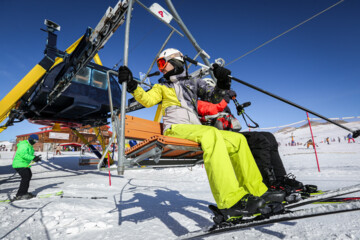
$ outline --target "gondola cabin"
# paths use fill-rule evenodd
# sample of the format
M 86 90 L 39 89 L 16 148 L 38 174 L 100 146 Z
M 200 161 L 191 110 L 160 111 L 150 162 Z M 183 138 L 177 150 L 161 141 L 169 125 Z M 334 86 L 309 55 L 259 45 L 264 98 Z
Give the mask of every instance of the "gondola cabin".
M 44 76 L 44 78 L 39 85 L 35 87 L 34 91 L 30 97 L 30 101 L 26 105 L 27 110 L 24 115 L 30 122 L 47 125 L 53 122 L 60 122 L 64 125 L 71 125 L 75 124 L 97 126 L 106 124 L 109 117 L 110 111 L 108 89 L 108 81 L 110 84 L 114 109 L 119 109 L 121 102 L 121 89 L 114 75 L 110 74 L 111 70 L 103 66 L 91 63 L 81 69 L 77 75 L 72 79 L 71 84 L 51 105 L 46 106 L 48 93 L 54 88 L 57 77 L 63 69 L 65 64 L 61 63 L 56 66 Z

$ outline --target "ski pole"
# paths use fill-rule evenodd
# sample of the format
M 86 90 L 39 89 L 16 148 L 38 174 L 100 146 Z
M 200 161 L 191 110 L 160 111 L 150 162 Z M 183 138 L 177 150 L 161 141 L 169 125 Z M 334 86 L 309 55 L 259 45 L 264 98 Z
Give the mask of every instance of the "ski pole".
M 36 162 L 32 161 L 27 165 L 26 169 L 27 168 L 29 167 Z
M 234 96 L 232 99 L 234 103 L 237 110 L 237 114 L 239 115 L 243 113 L 241 112 L 243 112 L 245 107 L 247 107 L 251 105 L 251 102 L 246 102 L 240 105 L 236 98 Z
M 346 130 L 350 132 L 352 132 L 354 138 L 358 137 L 360 134 L 360 130 L 357 130 L 353 131 L 350 129 L 332 120 L 310 110 L 295 103 L 276 95 L 257 87 L 253 85 L 236 78 L 230 75 L 229 76 L 230 78 L 235 81 L 242 84 L 261 92 L 267 95 L 277 99 L 288 104 L 293 106 L 304 111 L 312 114 L 320 118 L 333 124 Z
M 35 163 L 37 163 L 37 162 L 33 160 L 27 165 L 26 169 L 27 168 L 29 167 Z M 40 157 L 40 162 L 41 160 L 41 155 L 37 155 Z
M 246 102 L 242 104 L 239 104 L 239 103 L 235 97 L 232 98 L 232 99 L 234 103 L 237 110 L 237 114 L 242 116 L 248 128 L 257 128 L 259 127 L 258 123 L 257 123 L 250 118 L 245 112 L 245 109 L 243 108 L 250 106 L 251 104 L 251 102 Z M 253 126 L 249 124 L 248 123 L 245 117 L 245 116 L 254 124 Z
M 340 127 L 352 133 L 354 138 L 357 138 L 360 134 L 360 130 L 358 130 L 352 131 L 352 130 L 325 117 L 308 109 L 288 100 L 276 95 L 262 89 L 230 75 L 229 76 L 230 78 L 235 81 L 251 88 L 261 92 L 267 95 L 277 99 L 290 105 L 312 114 L 339 127 Z M 190 58 L 184 55 L 184 59 L 194 64 L 194 65 L 198 65 L 207 69 L 212 70 L 214 70 L 213 69 Z
M 0 184 L 5 183 L 7 181 L 12 179 L 18 172 L 15 172 L 13 175 L 6 179 L 2 181 L 0 181 Z M 25 168 L 19 171 L 20 172 L 21 172 L 26 168 L 30 167 L 30 166 L 36 162 L 32 161 L 25 167 Z M 14 155 L 15 157 L 15 152 Z

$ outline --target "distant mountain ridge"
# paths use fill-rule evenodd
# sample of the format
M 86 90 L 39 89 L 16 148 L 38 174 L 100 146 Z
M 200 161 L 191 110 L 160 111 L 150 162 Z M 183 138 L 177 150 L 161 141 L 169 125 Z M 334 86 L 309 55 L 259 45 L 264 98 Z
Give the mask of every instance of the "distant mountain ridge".
M 309 124 L 307 123 L 299 127 L 286 127 L 282 128 L 275 132 L 276 133 L 282 133 L 297 130 L 295 129 L 300 129 L 309 127 Z M 311 125 L 311 126 L 315 126 L 324 125 L 332 124 L 333 123 L 327 122 L 322 122 L 314 121 L 310 121 Z M 349 122 L 342 120 L 341 120 L 335 120 L 333 121 L 339 124 L 345 124 Z
M 311 121 L 312 130 L 315 140 L 315 142 L 319 142 L 323 141 L 328 137 L 333 140 L 339 141 L 343 142 L 346 138 L 346 137 L 350 132 L 331 123 L 325 122 L 327 123 L 322 123 Z M 297 128 L 293 127 L 285 127 L 281 129 L 274 133 L 275 137 L 276 137 L 277 141 L 285 144 L 289 142 L 289 141 L 293 139 L 297 142 L 304 143 L 311 138 L 311 133 L 307 123 Z M 360 121 L 351 122 L 347 122 L 342 120 L 337 120 L 336 122 L 352 130 L 360 129 Z M 360 137 L 354 140 L 357 142 L 360 141 Z
M 311 126 L 315 126 L 322 125 L 332 124 L 333 123 L 327 122 L 323 122 L 323 123 L 315 121 L 310 121 L 311 125 Z M 341 120 L 335 120 L 333 121 L 339 124 L 344 124 L 349 122 L 342 120 Z M 297 128 L 304 128 L 309 126 L 309 124 L 307 123 L 303 125 Z

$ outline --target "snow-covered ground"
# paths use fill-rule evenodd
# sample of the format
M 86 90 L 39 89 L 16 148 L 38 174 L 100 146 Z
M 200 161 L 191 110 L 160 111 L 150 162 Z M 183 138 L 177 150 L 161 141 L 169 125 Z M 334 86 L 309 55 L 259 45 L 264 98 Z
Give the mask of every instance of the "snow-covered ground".
M 95 166 L 78 166 L 79 153 L 66 153 L 60 156 L 49 155 L 46 161 L 46 153 L 42 153 L 44 161 L 32 167 L 33 178 L 30 184 L 30 191 L 37 194 L 49 193 L 63 190 L 66 198 L 54 197 L 9 203 L 0 203 L 0 239 L 174 239 L 191 231 L 199 230 L 212 224 L 211 214 L 206 205 L 214 203 L 208 184 L 204 168 L 198 166 L 191 169 L 185 168 L 154 170 L 141 170 L 127 171 L 123 177 L 112 174 L 110 187 L 108 173 L 98 172 Z M 292 133 L 297 142 L 305 143 L 311 136 L 308 128 L 298 129 L 285 133 L 276 134 L 278 140 L 281 144 L 280 151 L 287 171 L 296 175 L 298 179 L 306 183 L 316 184 L 321 189 L 332 189 L 360 183 L 360 138 L 356 139 L 356 143 L 346 143 L 343 138 L 347 133 L 338 127 L 330 125 L 321 125 L 313 127 L 316 142 L 321 172 L 318 171 L 313 150 L 302 145 L 296 146 L 284 146 L 289 142 Z M 354 239 L 360 239 L 360 212 L 347 213 L 268 225 L 209 237 L 206 239 Z M 19 176 L 14 174 L 11 164 L 14 152 L 0 152 L 0 200 L 15 195 L 20 180 Z M 336 138 L 341 137 L 341 142 L 319 143 L 327 137 Z M 360 121 L 345 125 L 351 128 L 360 128 Z M 96 196 L 100 199 L 90 199 Z

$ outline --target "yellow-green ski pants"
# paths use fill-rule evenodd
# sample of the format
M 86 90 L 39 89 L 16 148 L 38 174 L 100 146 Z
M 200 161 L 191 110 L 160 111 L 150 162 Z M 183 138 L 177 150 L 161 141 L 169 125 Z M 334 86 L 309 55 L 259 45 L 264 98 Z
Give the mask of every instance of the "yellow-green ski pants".
M 242 134 L 229 131 L 223 131 L 211 126 L 183 124 L 173 124 L 170 129 L 165 130 L 164 135 L 186 139 L 200 143 L 204 153 L 203 155 L 204 163 L 212 193 L 219 209 L 230 208 L 249 192 L 255 196 L 262 196 L 268 189 L 262 181 L 262 177 L 250 150 L 245 137 Z

